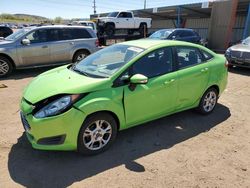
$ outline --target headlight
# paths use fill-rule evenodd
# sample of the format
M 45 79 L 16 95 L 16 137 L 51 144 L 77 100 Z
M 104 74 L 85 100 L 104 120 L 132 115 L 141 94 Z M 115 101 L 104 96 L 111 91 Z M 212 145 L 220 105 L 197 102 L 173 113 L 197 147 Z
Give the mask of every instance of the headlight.
M 54 101 L 53 101 L 42 108 L 37 112 L 34 115 L 35 118 L 43 118 L 52 116 L 57 115 L 63 112 L 73 104 L 80 96 L 81 95 L 66 95 Z
M 231 50 L 229 49 L 227 49 L 225 53 L 226 58 L 227 57 L 230 57 L 231 55 Z

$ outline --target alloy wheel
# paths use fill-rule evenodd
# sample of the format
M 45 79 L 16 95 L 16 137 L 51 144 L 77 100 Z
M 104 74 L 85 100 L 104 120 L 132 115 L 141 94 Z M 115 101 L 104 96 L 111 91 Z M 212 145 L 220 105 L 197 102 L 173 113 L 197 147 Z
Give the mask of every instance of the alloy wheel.
M 89 125 L 85 130 L 83 134 L 83 142 L 86 148 L 90 149 L 91 150 L 98 150 L 102 148 L 107 145 L 110 140 L 112 133 L 112 128 L 109 122 L 108 122 L 104 120 L 97 120 Z
M 8 63 L 3 60 L 0 60 L 0 75 L 6 75 L 7 74 L 9 70 L 9 66 Z
M 212 111 L 216 104 L 217 98 L 217 96 L 215 92 L 213 91 L 209 91 L 206 95 L 203 102 L 203 109 L 207 112 L 208 112 Z

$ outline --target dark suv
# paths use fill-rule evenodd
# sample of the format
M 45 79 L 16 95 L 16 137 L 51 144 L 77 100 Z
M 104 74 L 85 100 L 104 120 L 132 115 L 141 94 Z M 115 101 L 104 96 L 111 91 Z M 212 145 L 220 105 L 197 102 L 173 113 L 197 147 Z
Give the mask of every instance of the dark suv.
M 162 29 L 155 32 L 151 35 L 149 37 L 150 39 L 154 39 L 167 40 L 165 39 L 172 40 L 177 40 L 189 42 L 196 43 L 200 43 L 201 39 L 201 38 L 198 33 L 191 29 L 187 29 L 179 28 L 177 29 Z
M 0 26 L 0 37 L 4 37 L 4 38 L 8 36 L 14 32 L 8 27 L 4 26 Z

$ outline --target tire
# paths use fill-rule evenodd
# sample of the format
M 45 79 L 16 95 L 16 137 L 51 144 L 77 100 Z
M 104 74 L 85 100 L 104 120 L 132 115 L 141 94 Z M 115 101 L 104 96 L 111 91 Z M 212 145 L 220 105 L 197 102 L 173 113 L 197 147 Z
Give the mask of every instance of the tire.
M 110 37 L 112 37 L 113 36 L 115 32 L 115 28 L 114 25 L 110 24 L 108 24 L 105 28 L 105 33 Z
M 218 93 L 217 89 L 216 89 L 212 87 L 208 89 L 203 95 L 200 101 L 198 108 L 198 112 L 205 115 L 208 114 L 210 114 L 214 109 L 217 103 L 218 99 Z
M 13 66 L 11 62 L 8 58 L 4 57 L 0 57 L 0 78 L 8 76 L 13 70 Z
M 81 51 L 77 51 L 74 55 L 72 61 L 74 63 L 78 62 L 82 60 L 87 57 L 90 53 L 88 51 L 84 50 L 79 50 Z
M 117 123 L 115 119 L 109 114 L 107 113 L 101 112 L 92 115 L 87 118 L 84 122 L 80 130 L 78 137 L 78 152 L 85 155 L 94 155 L 103 152 L 109 148 L 111 146 L 115 139 L 117 134 Z
M 139 32 L 141 36 L 145 36 L 143 35 L 148 33 L 147 32 L 147 25 L 144 23 L 140 25 L 139 28 Z M 144 27 L 146 27 L 146 32 L 145 30 L 146 33 L 144 33 Z

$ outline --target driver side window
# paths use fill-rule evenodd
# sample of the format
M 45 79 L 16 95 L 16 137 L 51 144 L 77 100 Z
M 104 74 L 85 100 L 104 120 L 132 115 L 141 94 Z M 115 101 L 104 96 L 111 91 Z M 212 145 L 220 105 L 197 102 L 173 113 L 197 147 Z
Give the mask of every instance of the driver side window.
M 132 69 L 132 73 L 133 75 L 137 74 L 141 74 L 149 78 L 150 78 L 165 74 L 173 71 L 173 63 L 172 50 L 169 46 L 168 48 L 164 48 L 158 49 L 148 54 L 133 64 Z
M 41 30 L 36 30 L 32 32 L 26 36 L 26 39 L 29 39 L 31 44 L 34 43 L 38 43 L 47 42 L 47 30 L 43 29 L 39 29 Z

